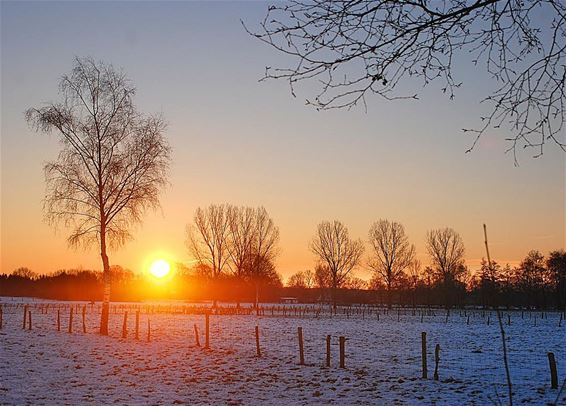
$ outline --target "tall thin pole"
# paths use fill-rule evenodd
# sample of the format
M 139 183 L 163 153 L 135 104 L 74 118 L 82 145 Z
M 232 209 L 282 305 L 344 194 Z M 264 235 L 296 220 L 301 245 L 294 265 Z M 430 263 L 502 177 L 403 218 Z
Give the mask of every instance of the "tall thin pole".
M 512 385 L 508 363 L 507 356 L 506 342 L 504 329 L 500 311 L 498 305 L 496 308 L 496 312 L 498 319 L 502 341 L 503 349 L 503 355 L 506 374 L 507 384 L 508 388 L 509 404 L 511 406 L 513 405 L 512 394 Z M 488 266 L 490 271 L 492 270 L 491 261 L 488 244 L 487 231 L 486 224 L 483 224 L 486 251 L 488 262 Z

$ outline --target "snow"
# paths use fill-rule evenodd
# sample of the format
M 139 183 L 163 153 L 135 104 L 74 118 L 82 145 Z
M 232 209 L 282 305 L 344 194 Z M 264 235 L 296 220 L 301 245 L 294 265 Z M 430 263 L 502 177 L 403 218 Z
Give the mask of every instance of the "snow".
M 494 404 L 498 398 L 505 404 L 507 392 L 498 325 L 493 311 L 488 326 L 480 310 L 452 311 L 447 323 L 442 309 L 421 318 L 418 310 L 392 311 L 387 314 L 381 308 L 379 320 L 375 314 L 341 314 L 331 317 L 327 311 L 317 318 L 312 314 L 304 317 L 236 316 L 210 315 L 210 350 L 195 346 L 194 323 L 199 327 L 201 345 L 204 345 L 204 316 L 184 314 L 140 314 L 140 341 L 134 338 L 134 314 L 128 313 L 128 338 L 121 338 L 122 314 L 111 314 L 110 337 L 95 334 L 100 315 L 87 304 L 87 334 L 83 333 L 80 312 L 74 316 L 74 333 L 68 334 L 68 310 L 61 311 L 61 332 L 56 332 L 56 313 L 53 302 L 46 315 L 31 306 L 33 330 L 22 330 L 23 309 L 4 298 L 3 328 L 0 332 L 0 405 L 44 404 L 216 404 L 239 405 L 315 404 L 446 405 L 468 404 L 477 405 Z M 556 356 L 560 385 L 566 376 L 566 322 L 559 327 L 559 313 L 549 313 L 541 320 L 541 313 L 511 312 L 511 325 L 505 325 L 515 404 L 547 404 L 555 401 L 559 390 L 551 390 L 547 352 L 552 351 Z M 421 379 L 421 331 L 427 332 L 428 352 L 428 379 Z M 338 336 L 346 336 L 346 369 L 338 368 Z M 297 329 L 303 327 L 306 366 L 299 365 Z M 325 368 L 326 334 L 332 335 L 332 366 Z M 434 345 L 440 345 L 439 382 L 432 379 L 434 368 Z M 257 323 L 260 331 L 261 358 L 256 357 L 254 329 Z M 151 320 L 151 343 L 146 340 L 148 316 Z M 566 404 L 566 393 L 562 393 L 558 404 Z

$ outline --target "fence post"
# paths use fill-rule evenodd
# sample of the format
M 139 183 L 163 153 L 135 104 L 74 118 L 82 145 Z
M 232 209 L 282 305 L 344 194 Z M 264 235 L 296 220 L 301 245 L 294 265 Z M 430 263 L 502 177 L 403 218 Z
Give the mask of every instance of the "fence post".
M 58 309 L 57 312 L 57 331 L 60 331 L 60 324 L 61 326 L 60 319 L 60 309 Z
M 151 329 L 150 320 L 148 317 L 147 326 L 147 341 L 150 342 L 151 333 Z
M 331 337 L 332 336 L 328 335 L 326 337 L 326 366 L 329 367 L 330 367 L 331 361 L 331 353 L 330 349 L 331 345 Z
M 2 329 L 3 325 L 3 314 L 2 305 L 0 305 L 0 330 Z
M 82 309 L 82 317 L 83 333 L 85 333 L 85 335 L 87 331 L 86 328 L 86 305 L 84 305 Z
M 255 327 L 255 332 L 256 348 L 257 356 L 260 357 L 261 357 L 260 345 L 259 338 L 259 328 L 257 324 Z
M 200 347 L 200 341 L 198 332 L 198 328 L 196 324 L 194 324 L 194 328 L 195 336 L 196 346 L 199 347 Z
M 25 305 L 24 308 L 23 320 L 22 329 L 24 329 L 26 328 L 27 314 L 28 305 Z
M 422 354 L 422 378 L 426 379 L 427 377 L 427 358 L 426 337 L 426 332 L 422 332 L 421 334 Z
M 304 365 L 304 353 L 303 338 L 303 334 L 302 327 L 298 327 L 298 331 L 299 349 L 300 360 L 299 364 L 301 365 Z
M 71 305 L 70 310 L 69 322 L 68 331 L 70 333 L 72 333 L 73 317 L 73 308 Z
M 32 321 L 31 310 L 29 310 L 28 313 L 28 329 L 31 330 L 32 330 Z
M 555 358 L 554 353 L 550 352 L 549 351 L 548 355 L 551 377 L 551 388 L 554 389 L 558 389 L 558 385 L 557 370 Z
M 438 344 L 436 344 L 435 349 L 435 364 L 434 377 L 433 375 L 434 380 L 438 381 L 439 380 L 438 371 L 438 367 L 440 358 L 439 357 L 440 349 L 440 345 Z
M 205 348 L 208 349 L 209 347 L 209 313 L 206 313 L 205 316 Z
M 124 314 L 122 330 L 122 338 L 127 338 L 127 320 L 128 312 L 126 311 L 125 310 Z
M 135 325 L 135 339 L 138 340 L 139 340 L 139 317 L 140 313 L 138 309 L 136 312 Z
M 345 337 L 341 336 L 339 338 L 340 358 L 340 368 L 345 368 Z

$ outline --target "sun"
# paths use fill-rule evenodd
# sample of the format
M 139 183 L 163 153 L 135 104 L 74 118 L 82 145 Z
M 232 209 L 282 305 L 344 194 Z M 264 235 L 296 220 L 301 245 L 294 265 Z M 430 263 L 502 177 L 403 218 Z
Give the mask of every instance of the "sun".
M 163 259 L 158 259 L 160 260 L 155 260 L 150 266 L 149 270 L 152 275 L 157 278 L 163 278 L 169 274 L 171 268 L 169 262 Z

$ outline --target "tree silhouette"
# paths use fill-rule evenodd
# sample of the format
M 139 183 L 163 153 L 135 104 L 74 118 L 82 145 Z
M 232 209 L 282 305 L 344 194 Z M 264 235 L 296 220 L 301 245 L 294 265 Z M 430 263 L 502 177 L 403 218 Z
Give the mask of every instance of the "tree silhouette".
M 310 270 L 306 270 L 304 271 L 299 271 L 291 275 L 288 280 L 286 284 L 287 287 L 311 289 L 315 287 L 315 277 L 314 273 Z
M 557 306 L 562 309 L 566 309 L 566 252 L 563 250 L 556 250 L 549 253 L 546 264 L 555 285 L 556 292 Z
M 414 245 L 410 244 L 406 235 L 402 224 L 385 220 L 379 220 L 372 225 L 369 232 L 369 242 L 372 250 L 368 265 L 371 270 L 382 279 L 386 286 L 387 290 L 387 299 L 388 307 L 391 308 L 392 302 L 392 290 L 404 275 L 405 270 L 410 266 L 413 261 L 415 254 L 415 249 Z
M 547 141 L 552 142 L 565 152 L 566 142 L 561 136 L 565 121 L 566 79 L 564 71 L 566 24 L 566 4 L 561 0 L 404 0 L 382 1 L 375 0 L 343 1 L 294 0 L 269 6 L 267 14 L 256 33 L 246 29 L 250 34 L 292 58 L 294 63 L 291 67 L 266 68 L 265 78 L 281 78 L 289 81 L 293 96 L 295 84 L 314 80 L 319 87 L 314 98 L 307 99 L 307 103 L 319 109 L 350 108 L 360 103 L 366 105 L 366 95 L 373 94 L 388 100 L 404 98 L 417 98 L 417 94 L 396 91 L 401 83 L 404 89 L 408 79 L 418 79 L 425 86 L 433 82 L 440 82 L 442 91 L 453 98 L 455 89 L 462 84 L 455 78 L 454 61 L 462 54 L 471 55 L 474 64 L 484 66 L 496 83 L 494 91 L 483 100 L 491 105 L 491 112 L 484 117 L 479 128 L 470 130 L 475 136 L 469 151 L 490 127 L 508 126 L 512 134 L 508 139 L 517 163 L 516 150 L 518 146 L 533 148 L 535 156 L 540 156 Z
M 449 295 L 450 290 L 460 278 L 467 270 L 464 265 L 464 257 L 465 251 L 463 242 L 459 234 L 451 228 L 440 229 L 432 230 L 427 233 L 426 242 L 427 250 L 430 257 L 432 266 L 430 269 L 435 279 L 441 284 L 444 291 L 445 301 L 445 306 L 449 307 L 450 304 Z
M 201 265 L 206 266 L 210 271 L 212 281 L 217 281 L 219 277 L 227 267 L 230 259 L 229 242 L 230 223 L 228 215 L 228 205 L 211 205 L 206 208 L 197 208 L 193 218 L 193 224 L 187 225 L 187 245 L 190 252 Z M 215 297 L 214 302 L 214 307 L 218 303 Z
M 332 222 L 325 221 L 319 224 L 317 228 L 317 232 L 310 245 L 310 249 L 327 268 L 330 273 L 331 278 L 332 298 L 333 306 L 335 313 L 337 308 L 337 290 L 344 282 L 352 270 L 359 265 L 364 251 L 363 241 L 359 240 L 354 240 L 350 239 L 348 229 L 340 222 L 336 220 Z
M 257 292 L 260 283 L 279 280 L 279 276 L 275 273 L 274 262 L 277 255 L 277 246 L 279 239 L 279 231 L 274 222 L 263 207 L 256 208 L 242 207 L 225 204 L 221 205 L 211 205 L 205 209 L 197 208 L 192 224 L 187 227 L 188 238 L 187 242 L 190 252 L 200 264 L 208 266 L 211 271 L 211 277 L 216 280 L 224 273 L 230 270 L 240 280 L 254 283 Z
M 548 282 L 547 273 L 545 267 L 545 262 L 544 255 L 540 252 L 536 250 L 531 250 L 521 262 L 516 271 L 517 273 L 517 285 L 519 289 L 521 289 L 526 296 L 529 303 L 535 303 L 540 304 L 543 298 L 542 291 L 546 282 Z
M 166 184 L 171 151 L 163 135 L 166 126 L 161 116 L 145 116 L 137 111 L 133 103 L 135 88 L 122 71 L 114 69 L 111 65 L 88 58 L 76 58 L 74 67 L 71 73 L 62 77 L 59 85 L 61 101 L 38 108 L 31 108 L 26 111 L 27 121 L 38 131 L 49 133 L 54 130 L 60 137 L 62 148 L 57 159 L 45 165 L 45 173 L 47 188 L 44 206 L 47 220 L 53 224 L 61 224 L 72 229 L 67 242 L 73 247 L 98 244 L 103 265 L 104 291 L 100 330 L 101 334 L 108 335 L 108 315 L 111 277 L 108 249 L 121 247 L 132 236 L 130 232 L 134 225 L 141 222 L 144 211 L 159 207 L 159 193 Z
M 251 249 L 252 249 L 250 257 L 251 261 L 249 269 L 247 273 L 248 279 L 254 283 L 256 292 L 255 304 L 257 308 L 259 297 L 259 285 L 261 281 L 272 279 L 275 274 L 274 262 L 278 252 L 279 230 L 267 212 L 265 208 L 261 207 L 255 210 L 253 234 Z

